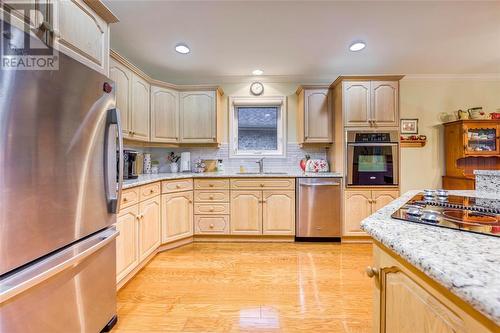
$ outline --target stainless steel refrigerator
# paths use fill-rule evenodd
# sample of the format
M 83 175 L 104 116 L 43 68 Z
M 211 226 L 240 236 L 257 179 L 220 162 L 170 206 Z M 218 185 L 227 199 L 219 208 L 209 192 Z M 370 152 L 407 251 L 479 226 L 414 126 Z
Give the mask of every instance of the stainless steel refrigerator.
M 114 84 L 107 77 L 60 53 L 58 70 L 1 70 L 0 75 L 0 332 L 42 333 L 47 332 L 98 332 L 111 326 L 116 319 L 116 263 L 115 240 L 118 233 L 112 226 L 115 222 L 121 188 L 122 170 L 122 143 L 119 114 L 115 108 Z M 25 33 L 11 26 L 12 38 Z

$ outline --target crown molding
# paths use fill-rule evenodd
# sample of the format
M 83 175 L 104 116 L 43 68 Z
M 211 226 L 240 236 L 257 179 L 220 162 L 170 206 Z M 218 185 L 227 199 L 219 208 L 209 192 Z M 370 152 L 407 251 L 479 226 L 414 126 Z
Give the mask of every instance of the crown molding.
M 411 74 L 405 75 L 404 80 L 490 80 L 495 81 L 500 80 L 500 73 L 494 73 L 486 74 L 481 74 Z

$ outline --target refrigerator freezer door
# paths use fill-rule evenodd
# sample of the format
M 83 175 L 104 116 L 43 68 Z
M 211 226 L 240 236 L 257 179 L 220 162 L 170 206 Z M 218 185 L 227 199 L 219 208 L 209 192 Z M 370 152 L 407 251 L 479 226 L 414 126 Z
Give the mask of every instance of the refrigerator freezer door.
M 17 332 L 30 333 L 49 332 L 53 333 L 64 332 L 100 332 L 113 317 L 116 313 L 116 288 L 115 281 L 116 261 L 115 240 L 118 233 L 114 228 L 109 228 L 41 260 L 35 264 L 27 266 L 6 278 L 0 279 L 0 332 Z
M 105 92 L 104 83 L 113 84 L 108 78 L 60 53 L 59 58 L 59 70 L 0 70 L 0 276 L 29 262 L 109 226 L 115 222 L 116 216 L 109 211 L 110 194 L 106 193 L 105 172 L 110 172 L 110 168 L 105 166 L 105 162 L 116 166 L 115 142 L 106 145 L 105 136 L 111 132 L 106 130 L 108 111 L 115 107 L 114 91 Z M 112 161 L 106 160 L 106 156 L 114 156 Z M 114 127 L 113 132 L 122 132 Z

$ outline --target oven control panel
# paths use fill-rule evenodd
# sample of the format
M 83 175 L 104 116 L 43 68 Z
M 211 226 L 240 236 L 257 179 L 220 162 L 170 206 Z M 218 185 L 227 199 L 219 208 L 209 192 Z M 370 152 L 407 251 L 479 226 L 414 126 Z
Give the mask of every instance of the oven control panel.
M 378 133 L 361 133 L 357 132 L 355 138 L 355 142 L 391 142 L 391 138 L 390 133 L 376 132 Z

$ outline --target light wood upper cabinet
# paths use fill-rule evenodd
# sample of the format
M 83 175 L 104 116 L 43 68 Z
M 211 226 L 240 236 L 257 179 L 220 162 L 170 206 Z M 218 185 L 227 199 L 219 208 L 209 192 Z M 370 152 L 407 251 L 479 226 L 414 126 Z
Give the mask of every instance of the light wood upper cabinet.
M 354 81 L 352 82 L 343 82 L 343 104 L 345 123 L 346 126 L 356 126 L 365 127 L 370 126 L 371 114 L 370 81 Z
M 498 326 L 464 301 L 460 300 L 447 289 L 439 285 L 433 280 L 410 264 L 404 261 L 397 255 L 390 250 L 375 243 L 373 247 L 373 264 L 368 270 L 375 273 L 372 278 L 373 282 L 374 309 L 373 318 L 373 332 L 380 333 L 406 332 L 439 333 L 464 333 L 468 332 L 481 333 L 487 333 L 498 332 Z
M 116 106 L 119 110 L 123 134 L 125 138 L 129 138 L 129 134 L 131 130 L 131 123 L 130 114 L 131 110 L 132 82 L 132 71 L 118 62 L 117 63 L 112 57 L 110 60 L 110 77 L 115 83 L 115 89 Z
M 249 235 L 257 235 L 262 234 L 262 191 L 233 191 L 231 194 L 231 221 L 230 225 L 232 234 Z
M 217 100 L 216 91 L 193 91 L 189 92 L 180 92 L 180 128 L 181 142 L 188 143 L 215 143 L 217 140 L 217 114 L 216 116 Z
M 350 189 L 345 191 L 344 216 L 344 221 L 343 236 L 368 236 L 365 232 L 361 230 L 361 224 L 362 220 L 374 213 L 388 204 L 399 196 L 399 190 L 352 190 Z
M 187 191 L 185 192 L 180 192 L 162 195 L 162 242 L 164 243 L 191 236 L 193 235 L 193 191 Z
M 149 83 L 137 75 L 133 73 L 132 80 L 131 125 L 131 131 L 130 136 L 132 140 L 149 141 L 150 135 L 149 136 L 150 122 L 150 87 Z
M 342 81 L 343 92 L 342 96 L 343 102 L 343 109 L 345 122 L 345 126 L 358 127 L 399 127 L 399 112 L 398 108 L 399 102 L 399 93 L 398 89 L 399 85 L 399 81 Z
M 263 235 L 295 235 L 295 191 L 263 191 Z
M 109 27 L 105 20 L 100 17 L 82 0 L 55 0 L 53 8 L 54 12 L 53 16 L 54 40 L 54 44 L 64 53 L 94 69 L 108 76 L 109 56 Z
M 117 218 L 116 228 L 119 233 L 118 237 L 116 239 L 116 257 L 117 281 L 119 281 L 135 268 L 139 264 L 138 245 L 138 205 L 134 205 L 134 206 L 121 210 Z
M 309 88 L 304 88 L 298 90 L 298 106 L 297 113 L 298 117 L 297 121 L 298 139 L 298 143 L 331 143 L 333 140 L 333 136 L 332 132 L 333 124 L 332 110 L 330 94 L 328 88 L 319 88 L 315 89 Z
M 179 140 L 179 92 L 174 90 L 161 87 L 153 86 L 151 89 L 151 141 L 154 142 L 177 143 Z
M 139 260 L 141 261 L 147 258 L 161 243 L 161 234 L 160 229 L 161 223 L 160 216 L 161 212 L 160 207 L 160 196 L 157 196 L 139 203 L 139 213 L 140 211 L 139 220 Z
M 371 202 L 371 191 L 367 190 L 352 191 L 345 191 L 344 222 L 343 236 L 363 236 L 367 234 L 361 230 L 360 225 L 361 221 L 372 213 Z
M 398 82 L 390 81 L 371 81 L 371 93 L 372 119 L 376 126 L 396 127 L 399 126 L 398 97 Z

